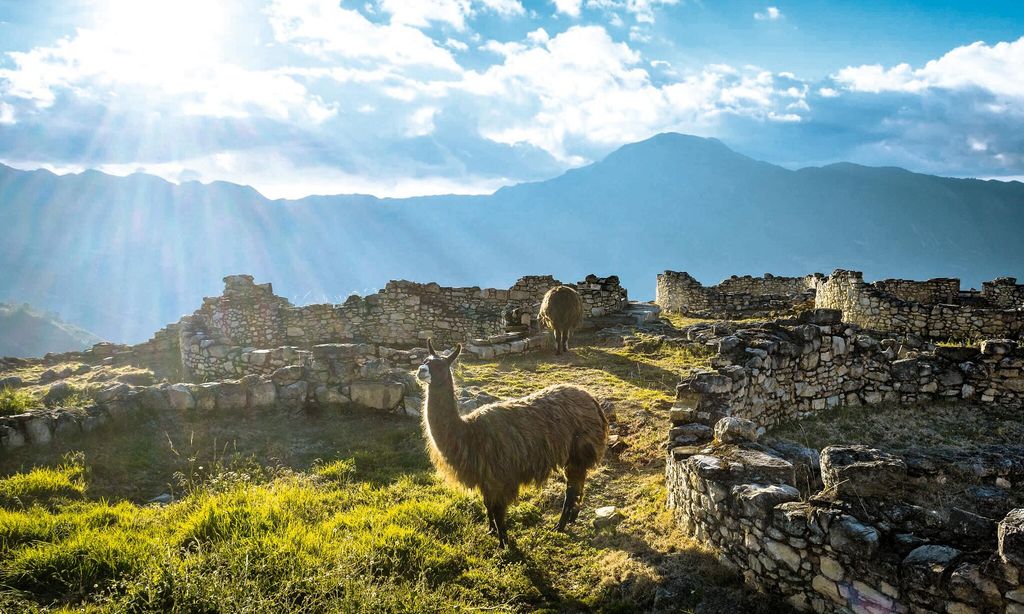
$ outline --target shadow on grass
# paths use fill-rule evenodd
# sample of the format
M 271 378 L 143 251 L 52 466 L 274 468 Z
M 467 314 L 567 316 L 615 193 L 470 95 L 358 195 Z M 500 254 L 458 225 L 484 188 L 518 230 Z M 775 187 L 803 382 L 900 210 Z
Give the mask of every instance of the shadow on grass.
M 419 423 L 415 419 L 355 409 L 297 412 L 227 412 L 203 415 L 169 412 L 148 414 L 108 426 L 95 433 L 56 441 L 48 447 L 23 448 L 16 456 L 0 459 L 0 476 L 26 471 L 37 466 L 58 466 L 67 453 L 83 452 L 88 470 L 89 496 L 144 502 L 161 493 L 176 491 L 176 472 L 196 480 L 240 464 L 265 469 L 307 470 L 318 460 L 355 459 L 357 479 L 381 486 L 408 475 L 427 474 L 431 469 L 423 444 Z

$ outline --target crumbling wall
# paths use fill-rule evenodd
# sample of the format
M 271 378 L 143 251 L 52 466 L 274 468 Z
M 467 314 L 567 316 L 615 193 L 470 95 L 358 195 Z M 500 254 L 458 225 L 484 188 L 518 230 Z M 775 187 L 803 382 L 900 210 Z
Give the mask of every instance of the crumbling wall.
M 901 334 L 916 334 L 931 339 L 960 339 L 973 340 L 989 338 L 1019 338 L 1024 330 L 1024 308 L 1001 308 L 975 302 L 960 304 L 935 304 L 904 300 L 882 290 L 898 286 L 897 290 L 907 295 L 909 286 L 904 282 L 894 285 L 884 281 L 881 286 L 864 283 L 862 272 L 837 270 L 832 275 L 818 283 L 815 299 L 815 307 L 841 310 L 844 320 L 868 329 Z M 1017 290 L 993 290 L 995 286 L 989 285 L 989 293 L 1004 305 L 1012 301 Z M 945 292 L 930 287 L 916 289 L 914 293 L 921 295 L 932 293 Z M 948 285 L 944 279 L 937 287 Z
M 666 271 L 658 275 L 655 301 L 660 307 L 697 317 L 732 319 L 761 316 L 788 310 L 813 298 L 820 274 L 803 277 L 783 277 L 766 274 L 762 277 L 742 276 L 733 276 L 716 286 L 706 287 L 686 272 Z
M 827 490 L 809 497 L 795 486 L 797 466 L 777 451 L 755 443 L 704 447 L 675 446 L 670 449 L 667 464 L 668 504 L 684 532 L 714 546 L 727 564 L 741 571 L 748 585 L 784 597 L 794 608 L 819 612 L 995 612 L 1024 613 L 1024 590 L 1020 587 L 1024 567 L 1024 509 L 1011 510 L 999 523 L 962 509 L 945 515 L 900 501 L 901 485 L 910 479 L 903 459 L 861 447 L 827 448 L 821 454 L 821 476 Z M 829 458 L 845 456 L 855 462 L 832 462 Z
M 983 282 L 982 287 L 981 296 L 994 307 L 1004 309 L 1019 309 L 1024 308 L 1024 285 L 1018 285 L 1016 278 L 1010 277 L 1001 277 L 991 281 Z
M 738 416 L 768 427 L 838 406 L 874 405 L 885 402 L 906 404 L 947 400 L 961 400 L 1015 406 L 1024 405 L 1024 350 L 1013 340 L 989 340 L 972 347 L 935 347 L 894 338 L 879 338 L 855 325 L 840 321 L 839 311 L 817 310 L 798 320 L 751 329 L 693 328 L 688 334 L 706 344 L 717 344 L 719 354 L 710 360 L 714 369 L 695 373 L 678 385 L 676 406 L 715 416 Z

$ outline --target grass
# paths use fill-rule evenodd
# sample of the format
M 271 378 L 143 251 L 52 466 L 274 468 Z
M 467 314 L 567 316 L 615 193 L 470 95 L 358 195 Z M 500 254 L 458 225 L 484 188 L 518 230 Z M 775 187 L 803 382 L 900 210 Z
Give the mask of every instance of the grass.
M 555 477 L 542 488 L 527 489 L 510 511 L 510 530 L 517 547 L 506 551 L 486 531 L 479 497 L 439 482 L 427 459 L 416 419 L 352 410 L 288 415 L 283 413 L 148 417 L 144 422 L 111 426 L 98 438 L 32 450 L 0 462 L 0 531 L 0 611 L 142 612 L 147 611 L 317 612 L 552 611 L 770 611 L 774 605 L 745 595 L 737 577 L 718 564 L 714 554 L 679 533 L 665 505 L 663 446 L 668 419 L 664 405 L 681 373 L 702 364 L 707 358 L 678 347 L 581 347 L 568 356 L 533 354 L 459 365 L 456 380 L 502 397 L 523 394 L 556 382 L 576 382 L 614 403 L 625 451 L 610 454 L 589 480 L 580 521 L 566 534 L 554 532 L 564 486 Z M 597 531 L 589 521 L 596 506 L 617 505 L 625 517 L 617 527 Z M 169 505 L 145 504 L 146 499 L 166 490 L 175 496 Z
M 24 390 L 13 388 L 5 387 L 0 390 L 0 415 L 16 415 L 41 406 L 41 402 L 36 397 Z

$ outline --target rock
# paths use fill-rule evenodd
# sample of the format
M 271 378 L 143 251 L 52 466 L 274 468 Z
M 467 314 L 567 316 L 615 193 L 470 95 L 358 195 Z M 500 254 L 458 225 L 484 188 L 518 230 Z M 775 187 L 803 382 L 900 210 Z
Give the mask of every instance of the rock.
M 764 543 L 765 549 L 773 558 L 784 563 L 794 572 L 800 570 L 801 557 L 799 553 L 787 544 L 769 539 Z
M 43 402 L 49 406 L 59 405 L 67 398 L 74 393 L 74 388 L 66 382 L 57 382 L 49 387 L 43 398 Z
M 947 570 L 957 562 L 961 555 L 960 551 L 949 546 L 935 545 L 924 545 L 913 550 L 902 562 L 902 567 L 905 580 L 920 587 L 929 588 L 937 586 Z
M 697 423 L 690 423 L 670 429 L 670 441 L 676 443 L 686 445 L 707 442 L 711 440 L 713 433 L 711 427 Z
M 420 417 L 422 412 L 422 406 L 423 402 L 421 398 L 417 396 L 410 396 L 406 395 L 403 401 L 403 411 L 406 415 L 414 417 Z
M 769 485 L 755 484 L 744 484 L 731 487 L 732 496 L 737 503 L 742 506 L 745 516 L 762 519 L 768 517 L 775 506 L 781 503 L 796 501 L 801 497 L 798 490 L 792 486 L 784 484 Z
M 272 381 L 263 380 L 253 385 L 250 390 L 251 404 L 253 408 L 269 408 L 275 405 L 277 398 L 276 387 Z
M 822 575 L 831 580 L 837 582 L 839 582 L 843 580 L 845 576 L 845 571 L 841 564 L 836 559 L 823 555 L 819 558 L 819 567 Z
M 877 554 L 879 547 L 879 531 L 872 526 L 864 524 L 854 517 L 847 515 L 843 515 L 833 524 L 829 533 L 829 542 L 833 549 L 863 559 L 873 558 Z
M 830 491 L 839 499 L 854 497 L 886 497 L 901 492 L 907 478 L 907 464 L 902 458 L 862 445 L 849 445 L 847 446 L 829 446 L 822 450 L 820 460 L 822 476 L 825 488 Z
M 401 383 L 356 382 L 351 385 L 351 398 L 354 403 L 373 409 L 392 410 L 402 401 L 404 394 L 404 387 Z
M 726 417 L 718 421 L 714 428 L 714 435 L 716 440 L 723 443 L 731 443 L 756 442 L 758 438 L 757 425 L 752 421 L 736 417 Z
M 145 387 L 140 390 L 136 397 L 140 409 L 147 411 L 152 411 L 156 412 L 167 411 L 170 407 L 167 398 L 162 390 L 157 387 Z
M 614 526 L 620 523 L 623 519 L 623 515 L 619 512 L 615 506 L 598 507 L 595 511 L 595 517 L 593 521 L 593 526 L 597 529 Z
M 147 503 L 165 505 L 171 503 L 173 500 L 173 496 L 168 493 L 163 493 L 147 501 Z
M 248 403 L 246 390 L 240 383 L 225 381 L 221 385 L 217 393 L 216 406 L 218 410 L 234 410 L 246 408 Z
M 176 410 L 181 411 L 194 409 L 196 405 L 195 399 L 191 393 L 187 384 L 178 383 L 168 387 L 166 392 L 170 408 Z
M 303 379 L 306 370 L 300 365 L 291 365 L 280 368 L 274 371 L 271 377 L 274 383 L 280 386 L 287 386 L 295 383 Z
M 954 507 L 950 510 L 948 523 L 954 534 L 976 542 L 987 541 L 996 535 L 996 524 L 994 520 L 969 511 Z
M 1024 508 L 1017 508 L 1008 513 L 1004 519 L 999 523 L 997 530 L 998 552 L 1001 559 L 1006 563 L 1015 565 L 1019 567 L 1024 567 Z
M 22 378 L 15 376 L 10 376 L 8 377 L 0 378 L 0 390 L 7 388 L 17 388 L 22 386 L 23 382 Z
M 317 403 L 323 406 L 331 406 L 335 407 L 345 405 L 351 402 L 351 399 L 344 395 L 339 387 L 334 386 L 318 385 L 314 392 Z

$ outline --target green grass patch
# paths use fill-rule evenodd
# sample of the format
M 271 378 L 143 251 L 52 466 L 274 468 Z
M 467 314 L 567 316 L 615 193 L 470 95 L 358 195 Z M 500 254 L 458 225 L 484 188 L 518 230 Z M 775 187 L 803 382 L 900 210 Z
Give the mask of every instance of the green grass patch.
M 41 407 L 41 403 L 30 393 L 22 389 L 5 387 L 0 390 L 0 415 L 15 415 L 23 413 L 31 409 Z

